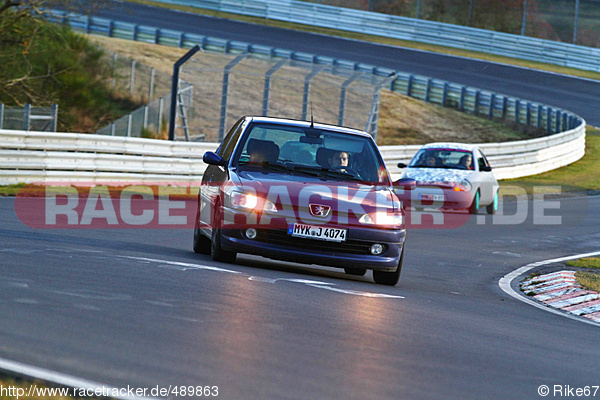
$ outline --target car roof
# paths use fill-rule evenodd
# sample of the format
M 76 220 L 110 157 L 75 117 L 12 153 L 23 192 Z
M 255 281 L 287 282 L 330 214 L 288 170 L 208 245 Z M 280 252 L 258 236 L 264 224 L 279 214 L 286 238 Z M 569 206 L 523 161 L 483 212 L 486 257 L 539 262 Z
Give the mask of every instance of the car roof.
M 461 150 L 472 151 L 478 148 L 478 146 L 470 144 L 453 142 L 436 142 L 434 143 L 430 143 L 423 146 L 422 145 L 422 149 L 434 148 L 455 149 Z
M 258 116 L 248 116 L 247 118 L 251 119 L 253 122 L 264 123 L 277 124 L 307 128 L 311 127 L 311 122 L 307 121 L 297 120 L 291 119 L 270 117 Z M 323 129 L 365 137 L 372 137 L 369 133 L 361 130 L 352 128 L 335 125 L 321 123 L 315 122 L 313 126 L 318 129 Z

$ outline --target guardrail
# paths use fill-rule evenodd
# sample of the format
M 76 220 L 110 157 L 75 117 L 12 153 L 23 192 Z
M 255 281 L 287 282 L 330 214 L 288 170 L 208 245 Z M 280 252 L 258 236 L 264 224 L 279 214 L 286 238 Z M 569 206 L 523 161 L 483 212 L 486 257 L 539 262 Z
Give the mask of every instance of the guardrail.
M 133 181 L 142 183 L 151 182 L 181 182 L 200 181 L 205 168 L 202 157 L 205 152 L 215 150 L 219 144 L 213 143 L 194 143 L 85 134 L 32 132 L 7 130 L 0 130 L 0 184 L 67 181 L 72 182 L 120 182 Z
M 217 11 L 322 27 L 404 40 L 420 42 L 535 61 L 600 72 L 600 49 L 493 31 L 450 24 L 339 7 L 293 0 L 156 0 L 162 3 L 181 5 Z
M 85 134 L 53 133 L 0 130 L 0 185 L 39 182 L 138 182 L 142 183 L 161 182 L 199 182 L 206 167 L 202 160 L 203 152 L 216 150 L 218 143 L 194 143 Z M 498 179 L 509 179 L 544 172 L 576 161 L 584 155 L 585 143 L 585 124 L 574 129 L 552 136 L 521 141 L 481 145 L 489 160 Z M 421 146 L 380 146 L 385 162 L 394 178 L 398 178 L 401 171 L 397 166 L 398 162 L 408 162 Z

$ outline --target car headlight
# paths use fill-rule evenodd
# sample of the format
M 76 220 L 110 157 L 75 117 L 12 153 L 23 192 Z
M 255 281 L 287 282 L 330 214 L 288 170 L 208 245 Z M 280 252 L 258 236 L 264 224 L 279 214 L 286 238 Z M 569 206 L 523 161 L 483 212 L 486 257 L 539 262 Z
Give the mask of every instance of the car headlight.
M 471 191 L 472 186 L 470 182 L 469 181 L 465 179 L 466 180 L 463 180 L 454 186 L 453 189 L 455 191 Z
M 248 193 L 236 188 L 230 190 L 227 194 L 227 198 L 229 203 L 231 207 L 241 209 L 263 211 L 277 212 L 277 208 L 273 202 L 267 199 L 263 199 L 263 198 L 252 193 Z
M 394 212 L 390 213 L 386 212 L 377 212 L 373 213 L 365 214 L 359 219 L 359 223 L 371 225 L 386 226 L 399 226 L 403 224 L 404 220 L 404 215 L 400 212 Z

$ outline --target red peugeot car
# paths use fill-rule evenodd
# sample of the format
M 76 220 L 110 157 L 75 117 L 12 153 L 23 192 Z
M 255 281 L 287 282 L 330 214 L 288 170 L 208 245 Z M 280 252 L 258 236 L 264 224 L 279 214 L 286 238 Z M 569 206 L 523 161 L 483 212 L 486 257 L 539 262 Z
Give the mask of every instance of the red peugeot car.
M 361 275 L 372 269 L 374 282 L 392 286 L 398 282 L 402 266 L 406 233 L 403 207 L 396 194 L 381 155 L 372 137 L 365 132 L 337 126 L 269 117 L 242 117 L 232 128 L 216 152 L 206 152 L 202 160 L 209 165 L 204 174 L 198 198 L 198 209 L 194 233 L 193 247 L 195 252 L 209 254 L 217 261 L 234 262 L 238 253 L 258 255 L 272 259 L 344 268 L 346 274 Z

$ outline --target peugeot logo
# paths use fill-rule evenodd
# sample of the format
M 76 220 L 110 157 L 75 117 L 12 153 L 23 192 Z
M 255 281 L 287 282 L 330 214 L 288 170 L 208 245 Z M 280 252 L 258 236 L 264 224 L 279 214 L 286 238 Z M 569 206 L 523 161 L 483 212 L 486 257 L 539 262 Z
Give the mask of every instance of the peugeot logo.
M 315 204 L 309 204 L 309 207 L 311 215 L 319 217 L 327 217 L 331 209 L 331 207 L 330 206 Z

